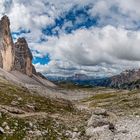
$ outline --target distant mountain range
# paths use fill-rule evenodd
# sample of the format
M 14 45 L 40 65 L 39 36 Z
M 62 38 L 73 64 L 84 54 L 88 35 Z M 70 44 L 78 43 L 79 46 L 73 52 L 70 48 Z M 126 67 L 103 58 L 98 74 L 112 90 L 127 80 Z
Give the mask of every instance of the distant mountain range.
M 70 83 L 75 85 L 84 86 L 107 86 L 109 81 L 108 82 L 108 78 L 94 77 L 88 76 L 84 74 L 75 74 L 72 76 L 67 77 L 55 76 L 56 77 L 52 76 L 47 76 L 47 79 L 57 84 L 60 84 L 64 83 L 62 84 L 67 83 L 65 84 Z
M 97 86 L 110 87 L 114 88 L 129 89 L 140 88 L 140 69 L 137 70 L 133 69 L 131 70 L 127 70 L 123 72 L 118 75 L 117 75 L 110 77 L 103 77 L 105 78 L 98 77 L 94 77 L 88 76 L 84 74 L 76 74 L 72 76 L 68 77 L 62 77 L 60 76 L 56 77 L 48 76 L 47 78 L 51 81 L 52 81 L 57 84 L 64 83 L 70 83 L 75 85 L 86 86 Z
M 140 88 L 140 69 L 134 70 L 136 69 L 131 69 L 133 70 L 127 70 L 123 72 L 118 75 L 111 77 L 110 78 L 110 82 L 111 80 L 110 86 L 116 88 L 120 88 L 129 89 Z

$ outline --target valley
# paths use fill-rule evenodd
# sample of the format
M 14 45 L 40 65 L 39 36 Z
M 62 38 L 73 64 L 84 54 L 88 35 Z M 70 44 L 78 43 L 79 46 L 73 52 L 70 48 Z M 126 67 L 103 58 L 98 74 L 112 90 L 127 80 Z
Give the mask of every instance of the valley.
M 50 89 L 52 95 L 47 94 L 47 89 L 45 96 L 41 92 L 36 92 L 23 86 L 18 86 L 2 77 L 1 76 L 0 85 L 0 118 L 1 116 L 0 125 L 0 139 L 4 139 L 17 140 L 23 139 L 27 140 L 30 139 L 57 140 L 93 140 L 97 139 L 102 140 L 108 140 L 131 139 L 138 140 L 140 137 L 139 133 L 140 119 L 139 120 L 140 114 L 140 91 L 138 90 L 128 91 L 130 90 L 118 90 L 107 88 L 98 87 L 96 88 L 57 88 L 59 87 Z M 57 92 L 57 97 L 55 96 Z

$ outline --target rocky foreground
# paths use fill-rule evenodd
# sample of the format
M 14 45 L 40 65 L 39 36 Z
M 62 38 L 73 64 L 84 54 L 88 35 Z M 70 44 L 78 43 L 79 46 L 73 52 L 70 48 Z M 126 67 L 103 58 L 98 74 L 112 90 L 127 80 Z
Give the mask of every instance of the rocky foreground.
M 20 139 L 29 140 L 93 140 L 140 140 L 140 91 L 136 90 L 132 91 L 120 90 L 115 90 L 103 88 L 93 88 L 71 89 L 73 88 L 66 89 L 56 88 L 48 89 L 48 91 L 52 92 L 47 94 L 47 90 L 46 89 L 46 94 L 41 94 L 42 91 L 38 92 L 26 87 L 18 85 L 18 86 L 14 83 L 1 76 L 0 77 L 0 139 L 9 140 L 22 140 Z

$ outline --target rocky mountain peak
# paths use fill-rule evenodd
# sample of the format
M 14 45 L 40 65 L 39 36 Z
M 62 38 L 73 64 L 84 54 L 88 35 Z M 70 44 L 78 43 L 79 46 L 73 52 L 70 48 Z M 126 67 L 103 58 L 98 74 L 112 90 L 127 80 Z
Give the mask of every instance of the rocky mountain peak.
M 28 75 L 28 76 L 32 76 L 33 73 L 36 74 L 36 71 L 33 65 L 32 66 L 32 61 L 33 57 L 31 52 L 28 46 L 28 44 L 25 38 L 18 38 L 16 43 L 13 43 L 13 40 L 11 35 L 10 26 L 10 21 L 8 17 L 7 16 L 3 16 L 0 21 L 0 67 L 7 71 L 16 70 Z
M 18 38 L 17 42 L 15 44 L 15 58 L 14 65 L 14 69 L 26 74 L 29 76 L 32 76 L 33 70 L 32 60 L 33 58 L 32 54 L 29 48 L 26 40 L 24 39 L 26 38 Z
M 3 23 L 4 27 L 5 25 L 10 26 L 10 21 L 8 17 L 8 15 L 7 17 L 6 15 L 2 17 L 1 20 L 1 22 Z
M 13 40 L 11 35 L 10 26 L 10 22 L 8 17 L 6 16 L 4 16 L 0 21 L 0 67 L 7 71 L 11 71 L 14 63 L 14 50 L 13 46 L 14 46 Z

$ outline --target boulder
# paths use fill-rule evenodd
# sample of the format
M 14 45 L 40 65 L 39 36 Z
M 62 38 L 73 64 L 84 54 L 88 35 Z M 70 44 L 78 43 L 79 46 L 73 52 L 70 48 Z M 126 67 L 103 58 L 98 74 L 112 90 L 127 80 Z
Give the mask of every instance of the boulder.
M 0 134 L 3 134 L 4 132 L 4 130 L 1 126 L 0 128 Z
M 90 119 L 88 121 L 88 127 L 92 126 L 92 127 L 96 128 L 94 127 L 100 127 L 105 125 L 109 125 L 110 122 L 109 122 L 107 118 L 104 118 L 101 116 L 92 115 Z
M 109 127 L 108 125 L 104 125 L 104 126 L 94 128 L 92 127 L 88 127 L 90 128 L 86 129 L 86 135 L 90 137 L 90 140 L 112 140 L 114 136 L 113 137 L 113 133 L 109 130 L 108 126 Z

